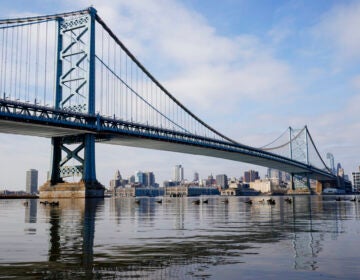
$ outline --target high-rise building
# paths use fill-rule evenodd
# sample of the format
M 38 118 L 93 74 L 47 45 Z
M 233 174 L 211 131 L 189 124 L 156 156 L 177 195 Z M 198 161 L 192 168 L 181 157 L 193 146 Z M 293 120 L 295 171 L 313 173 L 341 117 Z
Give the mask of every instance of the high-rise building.
M 249 171 L 245 171 L 244 174 L 244 182 L 248 183 L 250 182 L 254 182 L 255 180 L 260 179 L 258 171 L 250 170 Z
M 174 181 L 177 182 L 182 182 L 184 179 L 184 167 L 183 169 L 182 165 L 175 165 L 174 170 Z
M 267 177 L 273 182 L 277 184 L 279 184 L 283 182 L 288 182 L 290 179 L 290 177 L 288 173 L 281 171 L 276 169 L 268 168 L 267 173 Z
M 121 182 L 122 178 L 120 173 L 118 169 L 115 173 L 114 179 L 110 181 L 110 190 L 113 191 L 118 187 L 121 186 Z
M 143 181 L 143 185 L 146 186 L 150 187 L 151 186 L 155 186 L 155 176 L 153 172 L 146 172 L 144 173 L 143 174 L 144 179 Z
M 135 177 L 136 176 L 132 175 L 128 178 L 130 179 L 128 180 L 130 184 L 135 183 L 136 179 L 135 181 Z
M 217 185 L 221 186 L 222 189 L 224 189 L 228 188 L 228 182 L 227 175 L 223 174 L 221 174 L 216 176 L 216 181 Z
M 198 182 L 199 180 L 199 173 L 198 172 L 194 172 L 194 175 L 193 182 Z
M 29 193 L 37 193 L 38 191 L 38 171 L 34 169 L 31 169 L 26 172 L 26 192 Z
M 141 171 L 137 171 L 135 174 L 135 182 L 140 184 L 144 185 L 144 178 L 145 180 L 144 176 L 145 177 L 143 172 Z
M 360 192 L 360 167 L 359 165 L 359 170 L 358 172 L 354 172 L 352 173 L 353 179 L 353 191 L 356 192 Z

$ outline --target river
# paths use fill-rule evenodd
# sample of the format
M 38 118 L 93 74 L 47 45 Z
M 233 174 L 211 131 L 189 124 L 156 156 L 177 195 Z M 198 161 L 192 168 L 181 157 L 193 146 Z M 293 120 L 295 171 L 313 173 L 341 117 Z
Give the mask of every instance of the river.
M 247 197 L 229 197 L 227 203 L 224 197 L 210 196 L 207 203 L 193 203 L 197 198 L 163 198 L 162 203 L 155 198 L 140 198 L 138 203 L 132 198 L 113 198 L 81 200 L 61 199 L 58 206 L 43 205 L 37 199 L 21 200 L 0 200 L 0 278 L 25 279 L 244 279 L 360 279 L 360 222 L 360 202 L 349 201 L 351 197 L 345 197 L 340 201 L 336 201 L 334 196 L 304 196 L 294 196 L 291 204 L 282 197 L 274 197 L 276 205 L 271 205 L 259 202 L 263 197 L 252 197 L 253 205 L 246 204 Z

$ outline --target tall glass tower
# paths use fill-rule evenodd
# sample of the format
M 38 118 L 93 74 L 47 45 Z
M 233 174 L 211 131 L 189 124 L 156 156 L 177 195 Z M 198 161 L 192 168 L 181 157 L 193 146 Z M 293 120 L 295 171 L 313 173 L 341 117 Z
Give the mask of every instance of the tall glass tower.
M 26 172 L 26 192 L 31 194 L 39 192 L 38 191 L 38 171 L 34 169 L 31 169 Z

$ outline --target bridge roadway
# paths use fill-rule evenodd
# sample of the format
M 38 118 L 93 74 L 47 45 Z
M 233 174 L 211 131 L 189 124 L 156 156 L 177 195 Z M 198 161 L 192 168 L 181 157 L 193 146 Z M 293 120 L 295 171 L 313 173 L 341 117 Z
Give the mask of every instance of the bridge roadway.
M 76 136 L 86 133 L 95 134 L 97 142 L 105 142 L 111 144 L 160 150 L 208 156 L 248 163 L 281 170 L 292 174 L 307 175 L 311 178 L 321 181 L 336 180 L 335 176 L 325 171 L 309 165 L 245 145 L 212 139 L 191 134 L 178 132 L 142 124 L 137 124 L 117 119 L 109 118 L 98 115 L 91 115 L 66 111 L 32 104 L 0 99 L 0 133 L 18 134 L 50 138 L 67 136 L 68 142 L 77 143 Z

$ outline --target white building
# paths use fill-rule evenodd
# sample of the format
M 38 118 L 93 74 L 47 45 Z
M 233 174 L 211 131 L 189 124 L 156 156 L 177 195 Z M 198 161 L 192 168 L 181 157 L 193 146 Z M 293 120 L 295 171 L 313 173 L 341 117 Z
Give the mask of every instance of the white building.
M 360 192 L 360 166 L 359 168 L 359 172 L 354 172 L 352 173 L 353 179 L 353 191 L 356 192 Z
M 261 180 L 257 179 L 259 180 L 255 180 L 255 182 L 250 182 L 250 188 L 255 189 L 253 190 L 259 191 L 263 193 L 268 193 L 273 191 L 274 187 L 274 183 L 270 180 L 269 179 Z
M 174 178 L 173 178 L 175 182 L 182 182 L 184 179 L 184 167 L 183 169 L 182 165 L 176 165 L 174 168 Z
M 38 191 L 38 171 L 34 169 L 31 169 L 26 172 L 26 192 L 31 194 L 39 192 Z

